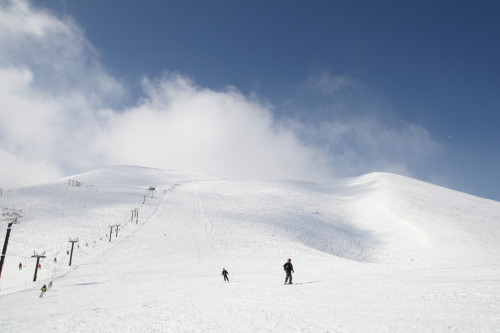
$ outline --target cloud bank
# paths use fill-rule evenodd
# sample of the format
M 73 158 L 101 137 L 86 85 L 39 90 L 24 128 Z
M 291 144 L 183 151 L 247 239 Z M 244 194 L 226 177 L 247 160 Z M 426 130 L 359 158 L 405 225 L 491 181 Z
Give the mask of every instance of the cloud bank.
M 57 15 L 22 1 L 5 1 L 0 3 L 0 117 L 0 187 L 12 187 L 50 181 L 75 173 L 114 164 L 128 164 L 179 170 L 196 170 L 231 179 L 289 179 L 319 180 L 371 171 L 393 171 L 405 174 L 412 174 L 411 161 L 424 158 L 437 147 L 424 129 L 412 124 L 402 124 L 396 128 L 387 127 L 374 117 L 353 117 L 341 120 L 324 120 L 317 122 L 297 121 L 293 116 L 277 116 L 274 107 L 253 96 L 246 96 L 233 87 L 218 91 L 198 86 L 194 80 L 180 73 L 168 72 L 153 78 L 142 78 L 143 97 L 133 105 L 122 107 L 127 91 L 126 86 L 107 72 L 83 30 L 72 18 Z M 325 93 L 341 92 L 344 85 L 355 85 L 347 76 L 323 75 L 310 84 Z

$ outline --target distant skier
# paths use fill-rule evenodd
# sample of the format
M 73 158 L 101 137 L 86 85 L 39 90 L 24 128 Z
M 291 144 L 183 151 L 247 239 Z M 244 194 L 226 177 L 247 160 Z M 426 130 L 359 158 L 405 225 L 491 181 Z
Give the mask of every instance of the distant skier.
M 23 266 L 22 263 L 19 263 L 19 270 L 22 270 Z
M 51 280 L 48 286 L 48 290 L 52 290 L 51 289 L 53 285 L 53 282 Z
M 47 290 L 47 288 L 45 284 L 44 284 L 41 289 L 41 293 L 39 297 L 42 298 L 44 294 Z
M 230 282 L 229 281 L 228 277 L 227 275 L 229 274 L 227 270 L 224 268 L 223 269 L 222 274 L 224 277 L 224 281 Z
M 292 271 L 294 274 L 293 266 L 291 262 L 291 259 L 288 259 L 286 263 L 283 266 L 286 273 L 286 277 L 284 285 L 285 283 L 286 285 L 288 281 L 290 285 L 291 283 L 292 285 Z

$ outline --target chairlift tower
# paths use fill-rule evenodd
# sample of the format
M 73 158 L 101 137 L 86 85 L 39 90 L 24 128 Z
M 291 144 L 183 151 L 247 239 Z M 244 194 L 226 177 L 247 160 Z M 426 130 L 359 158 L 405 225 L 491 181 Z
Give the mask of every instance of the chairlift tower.
M 1 212 L 1 216 L 3 221 L 5 221 L 8 225 L 5 239 L 2 252 L 0 259 L 0 278 L 5 258 L 12 225 L 15 224 L 19 223 L 19 220 L 22 216 L 24 212 L 22 210 L 18 209 L 12 209 L 4 208 Z
M 77 238 L 73 240 L 70 237 L 69 242 L 72 243 L 71 250 L 70 258 L 69 262 L 69 266 L 73 265 L 72 264 L 72 259 L 74 247 L 74 244 L 78 242 L 78 238 Z
M 33 258 L 37 258 L 35 270 L 33 281 L 34 282 L 36 281 L 37 277 L 37 273 L 39 266 L 39 262 L 41 258 L 45 258 L 45 252 L 41 253 L 43 254 L 37 254 L 35 251 L 34 254 L 32 257 Z

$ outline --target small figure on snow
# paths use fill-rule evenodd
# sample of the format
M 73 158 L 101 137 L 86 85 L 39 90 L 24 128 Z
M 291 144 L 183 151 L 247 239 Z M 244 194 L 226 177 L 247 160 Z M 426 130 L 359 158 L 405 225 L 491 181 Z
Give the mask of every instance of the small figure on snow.
M 224 268 L 223 269 L 222 274 L 224 277 L 224 281 L 230 282 L 229 281 L 228 277 L 227 275 L 229 274 L 227 270 Z
M 47 290 L 47 288 L 45 284 L 44 284 L 41 289 L 41 293 L 39 297 L 42 298 L 44 294 Z
M 53 282 L 51 280 L 48 286 L 48 290 L 52 290 L 51 289 L 53 285 Z
M 57 263 L 57 258 L 55 256 L 54 260 L 54 263 Z
M 284 270 L 286 273 L 286 277 L 284 285 L 285 283 L 286 285 L 288 281 L 290 285 L 291 283 L 292 285 L 292 271 L 294 274 L 293 266 L 291 262 L 291 259 L 288 259 L 286 263 L 284 265 Z
M 23 266 L 21 262 L 19 264 L 19 270 L 22 270 Z

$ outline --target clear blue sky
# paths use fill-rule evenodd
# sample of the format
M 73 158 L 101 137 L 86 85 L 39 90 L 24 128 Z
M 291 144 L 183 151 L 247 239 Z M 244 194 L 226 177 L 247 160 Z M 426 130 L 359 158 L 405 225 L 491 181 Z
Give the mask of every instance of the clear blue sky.
M 412 152 L 400 153 L 411 176 L 480 196 L 500 200 L 500 63 L 500 1 L 359 1 L 355 0 L 331 1 L 157 1 L 103 0 L 59 1 L 37 1 L 37 8 L 46 8 L 60 17 L 71 17 L 82 29 L 86 37 L 98 53 L 100 62 L 112 76 L 127 86 L 129 93 L 121 102 L 123 106 L 135 104 L 143 93 L 140 84 L 141 77 L 156 78 L 167 72 L 178 72 L 191 78 L 200 86 L 217 91 L 232 85 L 245 96 L 255 95 L 272 105 L 273 115 L 279 119 L 288 117 L 318 124 L 328 121 L 363 118 L 373 118 L 386 128 L 398 128 L 406 124 L 412 124 L 425 131 L 439 148 L 424 160 L 412 159 Z M 356 154 L 379 154 L 365 147 Z

